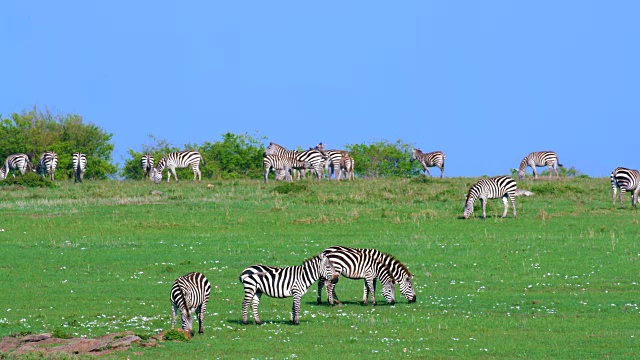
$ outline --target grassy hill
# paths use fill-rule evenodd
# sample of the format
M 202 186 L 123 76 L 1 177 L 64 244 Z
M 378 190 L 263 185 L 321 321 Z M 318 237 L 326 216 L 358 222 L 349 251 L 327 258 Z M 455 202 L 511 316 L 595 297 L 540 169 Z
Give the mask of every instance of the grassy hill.
M 205 322 L 205 334 L 185 343 L 167 343 L 161 347 L 116 353 L 112 357 L 174 359 L 185 351 L 191 358 L 342 358 L 372 355 L 380 357 L 565 358 L 637 357 L 640 352 L 639 318 L 640 274 L 639 214 L 626 196 L 624 209 L 612 209 L 609 178 L 519 181 L 519 188 L 534 191 L 533 197 L 517 197 L 518 218 L 499 218 L 503 208 L 501 200 L 489 200 L 486 220 L 479 219 L 479 202 L 471 220 L 461 219 L 467 189 L 478 179 L 466 178 L 429 179 L 422 176 L 411 179 L 369 179 L 352 182 L 306 181 L 290 183 L 244 180 L 195 183 L 189 180 L 155 185 L 147 181 L 56 182 L 53 188 L 0 187 L 0 305 L 0 335 L 59 330 L 75 336 L 95 336 L 127 329 L 145 337 L 170 327 L 169 288 L 176 277 L 197 270 L 207 275 L 213 287 Z M 246 266 L 259 263 L 276 266 L 294 266 L 332 245 L 375 248 L 395 255 L 413 272 L 418 301 L 410 305 L 396 289 L 396 306 L 388 306 L 378 290 L 378 306 L 361 306 L 363 282 L 342 278 L 336 287 L 344 306 L 316 305 L 316 286 L 303 297 L 300 327 L 288 324 L 292 300 L 262 297 L 260 312 L 265 325 L 240 325 L 243 290 L 237 278 Z

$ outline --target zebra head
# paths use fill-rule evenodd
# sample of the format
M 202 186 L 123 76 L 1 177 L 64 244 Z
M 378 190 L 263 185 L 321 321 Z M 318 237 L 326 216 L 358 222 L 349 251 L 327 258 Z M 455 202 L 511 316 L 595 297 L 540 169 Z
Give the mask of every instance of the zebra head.
M 520 168 L 518 171 L 518 177 L 520 181 L 524 179 L 525 175 L 525 169 L 527 168 Z
M 464 209 L 463 217 L 466 219 L 468 219 L 474 211 L 474 206 L 475 198 L 471 196 L 467 196 L 467 198 Z
M 413 161 L 418 160 L 418 155 L 419 151 L 421 154 L 421 150 L 414 148 L 412 149 L 412 153 L 410 161 Z
M 181 328 L 186 331 L 188 331 L 191 336 L 192 338 L 194 334 L 192 327 L 193 325 L 193 317 L 191 314 L 190 309 L 186 308 L 182 308 L 181 311 Z
M 4 165 L 0 168 L 0 180 L 4 180 L 7 177 L 8 173 L 8 167 Z
M 156 168 L 153 168 L 150 172 L 149 174 L 150 178 L 155 184 L 159 184 L 161 182 L 162 178 L 162 172 L 157 170 Z
M 318 258 L 320 259 L 319 274 L 321 279 L 325 279 L 331 283 L 335 283 L 338 281 L 339 273 L 335 268 L 332 261 L 323 253 L 319 253 Z
M 283 147 L 275 143 L 271 142 L 264 152 L 264 156 L 269 155 L 276 155 L 286 151 L 286 148 Z
M 409 275 L 403 277 L 400 281 L 399 283 L 401 292 L 405 297 L 408 301 L 410 303 L 416 302 L 416 294 L 412 283 L 413 275 L 411 274 L 407 274 Z

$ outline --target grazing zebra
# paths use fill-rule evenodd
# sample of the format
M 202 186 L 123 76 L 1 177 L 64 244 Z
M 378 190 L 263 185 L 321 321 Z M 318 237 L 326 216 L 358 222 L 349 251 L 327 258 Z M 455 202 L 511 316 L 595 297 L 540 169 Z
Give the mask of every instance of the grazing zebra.
M 51 181 L 54 181 L 54 174 L 57 166 L 58 158 L 57 154 L 52 151 L 45 151 L 40 157 L 36 167 L 36 173 L 44 177 L 48 174 Z
M 326 158 L 327 157 L 320 152 L 312 149 L 300 152 L 293 150 L 289 150 L 275 143 L 271 142 L 269 146 L 265 150 L 264 156 L 269 155 L 280 155 L 293 154 L 297 160 L 304 161 L 308 161 L 312 166 L 315 171 L 317 176 L 317 180 L 320 180 L 323 175 L 323 166 Z
M 549 170 L 549 176 L 550 180 L 555 170 L 556 176 L 559 176 L 558 167 L 564 167 L 559 162 L 558 158 L 555 152 L 551 151 L 542 151 L 540 152 L 533 152 L 528 155 L 521 161 L 518 172 L 518 176 L 519 180 L 523 180 L 525 176 L 526 169 L 529 165 L 532 169 L 535 180 L 537 177 L 536 166 L 547 166 Z
M 186 150 L 187 151 L 173 152 L 168 154 L 162 158 L 150 172 L 150 179 L 154 181 L 158 185 L 162 179 L 162 173 L 166 167 L 167 168 L 168 177 L 167 182 L 169 182 L 172 174 L 177 182 L 178 180 L 175 169 L 178 168 L 185 168 L 191 166 L 194 174 L 194 180 L 195 182 L 197 177 L 200 182 L 201 180 L 201 172 L 199 169 L 199 165 L 202 160 L 203 165 L 205 165 L 204 159 L 198 151 Z
M 284 176 L 284 180 L 293 181 L 290 172 L 294 169 L 313 169 L 313 167 L 309 161 L 303 161 L 299 160 L 292 154 L 287 153 L 282 155 L 266 155 L 263 160 L 264 178 L 265 183 L 268 183 L 268 175 L 270 170 L 273 169 L 276 174 L 276 180 L 278 180 L 280 176 L 280 170 Z
M 436 151 L 427 153 L 423 153 L 420 149 L 415 149 L 415 147 L 412 151 L 411 161 L 419 161 L 422 165 L 425 171 L 431 176 L 432 176 L 428 168 L 431 167 L 438 167 L 441 171 L 440 178 L 443 178 L 445 163 L 446 155 L 441 151 Z
M 75 182 L 83 182 L 84 174 L 86 170 L 87 159 L 85 153 L 77 152 L 72 155 L 72 161 L 73 171 Z
M 516 218 L 516 209 L 515 194 L 517 187 L 516 181 L 509 176 L 496 176 L 498 177 L 486 178 L 482 178 L 470 188 L 466 198 L 463 218 L 467 219 L 474 212 L 474 203 L 476 199 L 480 199 L 482 206 L 483 218 L 486 218 L 486 205 L 487 199 L 493 199 L 502 197 L 504 205 L 504 210 L 502 218 L 506 216 L 508 208 L 508 202 L 507 197 L 510 199 L 513 207 L 513 217 Z
M 315 257 L 305 260 L 302 265 L 280 268 L 261 265 L 254 265 L 247 268 L 242 272 L 240 279 L 244 288 L 244 299 L 242 305 L 243 324 L 247 325 L 248 307 L 251 302 L 253 314 L 256 324 L 261 324 L 258 309 L 260 298 L 263 293 L 271 297 L 280 298 L 293 297 L 291 320 L 294 325 L 299 325 L 300 302 L 301 298 L 312 284 L 320 278 L 337 280 L 338 274 L 333 267 L 332 262 L 322 253 Z
M 154 159 L 152 155 L 148 153 L 147 153 L 142 156 L 141 161 L 141 167 L 143 171 L 143 179 L 147 177 L 147 176 L 151 171 L 154 167 Z
M 192 327 L 193 323 L 192 311 L 196 313 L 199 321 L 199 334 L 203 334 L 203 330 L 204 316 L 210 293 L 211 286 L 207 278 L 202 274 L 198 272 L 192 272 L 176 279 L 171 289 L 172 317 L 172 329 L 175 325 L 176 314 L 179 310 L 181 314 L 181 328 L 188 331 L 192 337 L 193 333 Z
M 322 251 L 333 263 L 337 273 L 351 279 L 364 279 L 365 285 L 365 289 L 363 297 L 363 303 L 367 304 L 370 297 L 372 305 L 376 305 L 375 294 L 375 279 L 378 278 L 383 286 L 382 293 L 389 304 L 395 304 L 394 290 L 394 279 L 386 265 L 367 255 L 355 249 L 339 246 L 333 246 Z M 322 279 L 318 283 L 318 295 L 317 301 L 319 305 L 321 301 L 322 286 L 326 285 L 329 304 L 340 303 L 335 292 L 335 283 L 325 283 Z
M 343 263 L 339 258 L 348 259 L 357 259 L 352 255 L 344 255 L 355 252 L 360 253 L 360 259 L 365 259 L 370 262 L 376 262 L 383 265 L 393 278 L 392 287 L 394 283 L 400 285 L 400 290 L 407 300 L 411 303 L 416 301 L 416 295 L 412 284 L 413 274 L 411 274 L 404 264 L 391 255 L 379 251 L 375 249 L 350 248 L 339 246 L 334 246 L 324 250 L 327 256 L 332 260 L 337 271 L 340 271 Z M 327 293 L 330 303 L 332 299 L 337 300 L 334 285 L 327 285 Z M 317 303 L 321 304 L 323 282 L 319 282 L 318 286 Z M 365 277 L 364 284 L 363 300 L 369 293 L 369 285 Z M 374 277 L 372 285 L 375 291 L 376 282 Z M 338 258 L 334 260 L 334 256 Z M 382 281 L 384 287 L 384 282 Z
M 15 171 L 19 171 L 23 176 L 27 171 L 31 171 L 33 165 L 26 154 L 19 153 L 17 154 L 13 154 L 8 156 L 5 161 L 3 166 L 0 169 L 0 181 L 6 178 L 10 172 Z
M 626 191 L 632 192 L 632 206 L 636 208 L 639 201 L 640 187 L 640 172 L 636 170 L 618 167 L 611 174 L 611 182 L 613 194 L 612 198 L 613 202 L 613 207 L 615 208 L 617 188 L 620 188 L 620 207 L 623 208 L 623 198 Z

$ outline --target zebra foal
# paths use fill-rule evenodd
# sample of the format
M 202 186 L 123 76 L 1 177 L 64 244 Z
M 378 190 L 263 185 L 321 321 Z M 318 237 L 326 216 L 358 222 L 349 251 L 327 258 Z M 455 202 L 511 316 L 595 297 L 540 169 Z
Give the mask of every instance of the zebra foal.
M 176 279 L 171 289 L 170 297 L 172 305 L 172 328 L 175 328 L 175 323 L 176 315 L 179 311 L 181 315 L 181 329 L 188 331 L 192 337 L 194 333 L 192 329 L 193 323 L 192 311 L 195 312 L 198 318 L 199 326 L 199 334 L 203 334 L 204 315 L 206 311 L 206 308 L 210 293 L 211 286 L 207 278 L 202 274 L 198 272 L 191 272 Z
M 423 153 L 420 149 L 413 148 L 412 151 L 412 155 L 410 161 L 419 161 L 427 173 L 432 176 L 428 168 L 431 167 L 438 167 L 441 171 L 440 178 L 443 178 L 445 162 L 446 158 L 445 154 L 441 151 L 436 151 L 427 153 Z
M 523 180 L 525 176 L 526 168 L 531 166 L 535 180 L 537 178 L 537 174 L 536 169 L 537 166 L 547 166 L 549 170 L 549 178 L 551 179 L 554 172 L 555 172 L 556 176 L 559 176 L 558 167 L 564 167 L 559 162 L 558 158 L 555 152 L 551 151 L 543 151 L 539 152 L 533 152 L 524 157 L 521 162 L 518 171 L 518 176 L 519 180 Z
M 513 207 L 513 217 L 516 218 L 516 211 L 515 192 L 517 188 L 517 185 L 515 180 L 508 176 L 496 176 L 498 177 L 486 178 L 482 178 L 475 184 L 471 186 L 467 195 L 463 215 L 466 220 L 474 212 L 474 204 L 477 199 L 480 199 L 482 205 L 483 219 L 486 219 L 486 205 L 487 199 L 502 198 L 504 206 L 504 211 L 501 217 L 503 218 L 506 216 L 508 208 L 508 203 L 507 198 L 509 198 Z
M 300 266 L 296 266 L 280 268 L 263 265 L 254 265 L 247 268 L 240 274 L 240 280 L 244 288 L 244 297 L 242 305 L 242 321 L 245 326 L 248 322 L 248 308 L 251 303 L 254 318 L 257 325 L 262 324 L 258 311 L 260 299 L 263 293 L 270 297 L 279 298 L 293 297 L 293 304 L 290 320 L 295 325 L 299 325 L 300 302 L 302 297 L 311 285 L 320 278 L 336 280 L 338 276 L 331 261 L 322 253 L 314 257 L 306 260 Z
M 323 175 L 323 167 L 326 156 L 319 151 L 312 149 L 300 152 L 293 150 L 288 150 L 282 146 L 275 143 L 271 142 L 267 148 L 265 149 L 264 156 L 271 155 L 277 155 L 294 156 L 297 160 L 304 161 L 308 161 L 311 165 L 316 173 L 317 180 L 321 179 Z
M 611 179 L 613 207 L 615 208 L 617 188 L 621 189 L 619 197 L 620 201 L 620 207 L 623 208 L 623 201 L 624 193 L 628 191 L 632 193 L 632 206 L 636 208 L 639 201 L 640 187 L 640 171 L 621 167 L 617 167 L 611 174 Z

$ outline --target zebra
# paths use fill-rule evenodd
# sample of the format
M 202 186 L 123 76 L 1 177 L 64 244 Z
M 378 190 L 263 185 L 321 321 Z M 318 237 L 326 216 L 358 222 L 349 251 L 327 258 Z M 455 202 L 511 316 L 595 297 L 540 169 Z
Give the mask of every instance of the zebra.
M 383 286 L 382 292 L 388 304 L 395 305 L 394 286 L 394 279 L 386 265 L 367 255 L 355 249 L 341 246 L 333 246 L 322 251 L 333 263 L 337 273 L 351 279 L 364 279 L 365 287 L 363 298 L 363 302 L 366 306 L 370 297 L 372 305 L 376 305 L 375 294 L 375 279 L 378 278 Z M 322 280 L 318 282 L 318 294 L 317 303 L 321 304 L 322 287 L 326 285 L 327 290 L 328 302 L 333 305 L 335 303 L 341 304 L 335 293 L 335 282 L 332 284 Z
M 143 179 L 147 177 L 147 176 L 151 171 L 154 167 L 154 158 L 151 154 L 147 153 L 142 156 L 141 161 L 141 167 L 143 171 Z
M 507 215 L 508 205 L 507 197 L 510 199 L 513 207 L 513 217 L 516 218 L 516 209 L 515 194 L 517 187 L 516 181 L 509 176 L 497 176 L 490 178 L 481 178 L 476 184 L 472 185 L 467 194 L 463 216 L 466 220 L 473 213 L 474 209 L 474 203 L 476 199 L 480 199 L 482 205 L 483 215 L 483 219 L 486 219 L 486 205 L 487 199 L 502 198 L 504 205 L 504 211 L 501 217 L 503 218 Z
M 611 178 L 613 207 L 615 208 L 617 188 L 620 188 L 620 193 L 619 197 L 620 201 L 620 207 L 623 208 L 623 198 L 626 191 L 632 191 L 632 206 L 636 208 L 639 201 L 640 187 L 640 172 L 637 170 L 629 169 L 622 167 L 617 167 L 611 174 Z
M 57 165 L 58 161 L 58 157 L 56 153 L 52 151 L 46 151 L 42 153 L 36 166 L 36 172 L 44 177 L 48 174 L 51 181 L 54 181 L 54 175 Z
M 346 262 L 339 259 L 357 259 L 353 252 L 359 253 L 359 259 L 373 263 L 374 262 L 381 265 L 389 272 L 392 277 L 391 287 L 395 284 L 399 284 L 401 292 L 410 303 L 416 302 L 416 295 L 412 284 L 413 274 L 411 274 L 404 264 L 391 255 L 379 251 L 375 249 L 354 248 L 350 248 L 339 246 L 335 246 L 325 249 L 325 251 L 333 262 L 337 270 Z M 332 299 L 337 300 L 337 296 L 335 292 L 335 286 L 331 285 L 327 285 L 327 292 L 330 304 Z M 321 304 L 323 282 L 319 282 L 318 286 L 317 303 Z M 365 299 L 370 292 L 368 283 L 365 277 L 364 284 L 363 299 Z M 372 285 L 374 290 L 376 285 L 374 277 Z M 381 283 L 385 284 L 381 278 Z M 392 287 L 391 291 L 395 291 Z M 344 276 L 344 269 L 342 273 Z
M 558 167 L 564 167 L 559 162 L 558 158 L 555 152 L 551 151 L 542 151 L 540 152 L 533 152 L 523 158 L 520 164 L 518 172 L 518 176 L 519 180 L 523 180 L 525 176 L 526 169 L 528 166 L 532 168 L 534 179 L 538 178 L 537 177 L 536 166 L 547 166 L 549 170 L 549 178 L 551 179 L 553 172 L 555 171 L 556 176 L 559 176 Z
M 211 286 L 207 278 L 202 274 L 198 272 L 193 272 L 182 276 L 175 280 L 172 287 L 170 296 L 172 305 L 172 328 L 175 328 L 175 321 L 177 312 L 181 312 L 181 329 L 188 331 L 192 337 L 193 333 L 192 327 L 193 321 L 192 312 L 195 312 L 198 318 L 199 326 L 199 334 L 204 334 L 203 326 L 207 303 L 210 295 Z
M 354 159 L 347 152 L 342 158 L 340 162 L 340 165 L 341 171 L 344 170 L 348 181 L 355 180 L 355 175 L 354 171 L 355 163 Z
M 412 151 L 412 155 L 410 161 L 419 161 L 422 165 L 424 169 L 429 176 L 432 176 L 428 168 L 431 167 L 438 167 L 441 171 L 440 178 L 443 178 L 446 156 L 442 151 L 436 151 L 427 153 L 423 153 L 420 149 L 413 148 Z
M 8 156 L 5 161 L 3 166 L 0 169 L 0 181 L 6 178 L 10 172 L 18 170 L 23 176 L 27 171 L 31 171 L 32 167 L 32 163 L 27 155 L 22 153 L 14 154 Z
M 205 161 L 198 151 L 187 150 L 185 151 L 169 153 L 158 162 L 155 168 L 151 169 L 150 174 L 150 179 L 154 181 L 154 183 L 159 184 L 162 179 L 162 173 L 166 167 L 167 168 L 168 177 L 166 182 L 170 182 L 171 175 L 172 173 L 176 181 L 178 181 L 175 169 L 178 168 L 185 168 L 191 166 L 194 174 L 194 180 L 195 182 L 197 177 L 200 182 L 201 180 L 201 172 L 199 169 L 199 165 L 201 161 L 205 165 Z
M 275 143 L 271 142 L 269 146 L 265 149 L 264 156 L 270 155 L 274 155 L 293 154 L 297 160 L 308 161 L 312 166 L 316 173 L 317 180 L 320 180 L 323 175 L 323 167 L 326 157 L 320 151 L 309 149 L 311 150 L 302 151 L 288 150 L 280 145 Z
M 276 180 L 280 179 L 280 172 L 282 172 L 284 176 L 284 180 L 292 181 L 290 171 L 294 169 L 313 169 L 313 167 L 309 161 L 302 161 L 297 159 L 293 154 L 286 153 L 282 155 L 266 155 L 263 160 L 264 176 L 265 185 L 268 181 L 268 175 L 270 170 L 273 169 L 276 174 Z
M 77 152 L 72 155 L 72 163 L 74 178 L 74 182 L 83 182 L 84 174 L 86 170 L 86 166 L 87 162 L 86 154 L 79 152 Z
M 327 157 L 324 166 L 329 178 L 331 177 L 331 168 L 335 174 L 335 179 L 338 180 L 342 179 L 343 169 L 346 178 L 350 179 L 351 174 L 349 172 L 346 161 L 348 158 L 351 163 L 348 165 L 353 165 L 353 159 L 347 151 L 343 150 L 324 150 L 324 146 L 320 142 L 314 149 L 319 151 Z
M 259 316 L 258 309 L 260 298 L 263 293 L 271 297 L 280 298 L 293 297 L 293 305 L 290 319 L 294 325 L 299 325 L 299 318 L 301 297 L 305 294 L 310 286 L 316 281 L 321 278 L 337 281 L 338 274 L 329 258 L 321 253 L 304 261 L 302 265 L 280 268 L 263 265 L 254 265 L 247 268 L 240 274 L 240 280 L 244 288 L 244 297 L 242 305 L 242 323 L 246 325 L 248 316 L 248 307 L 251 302 L 253 315 L 257 326 L 262 323 Z

